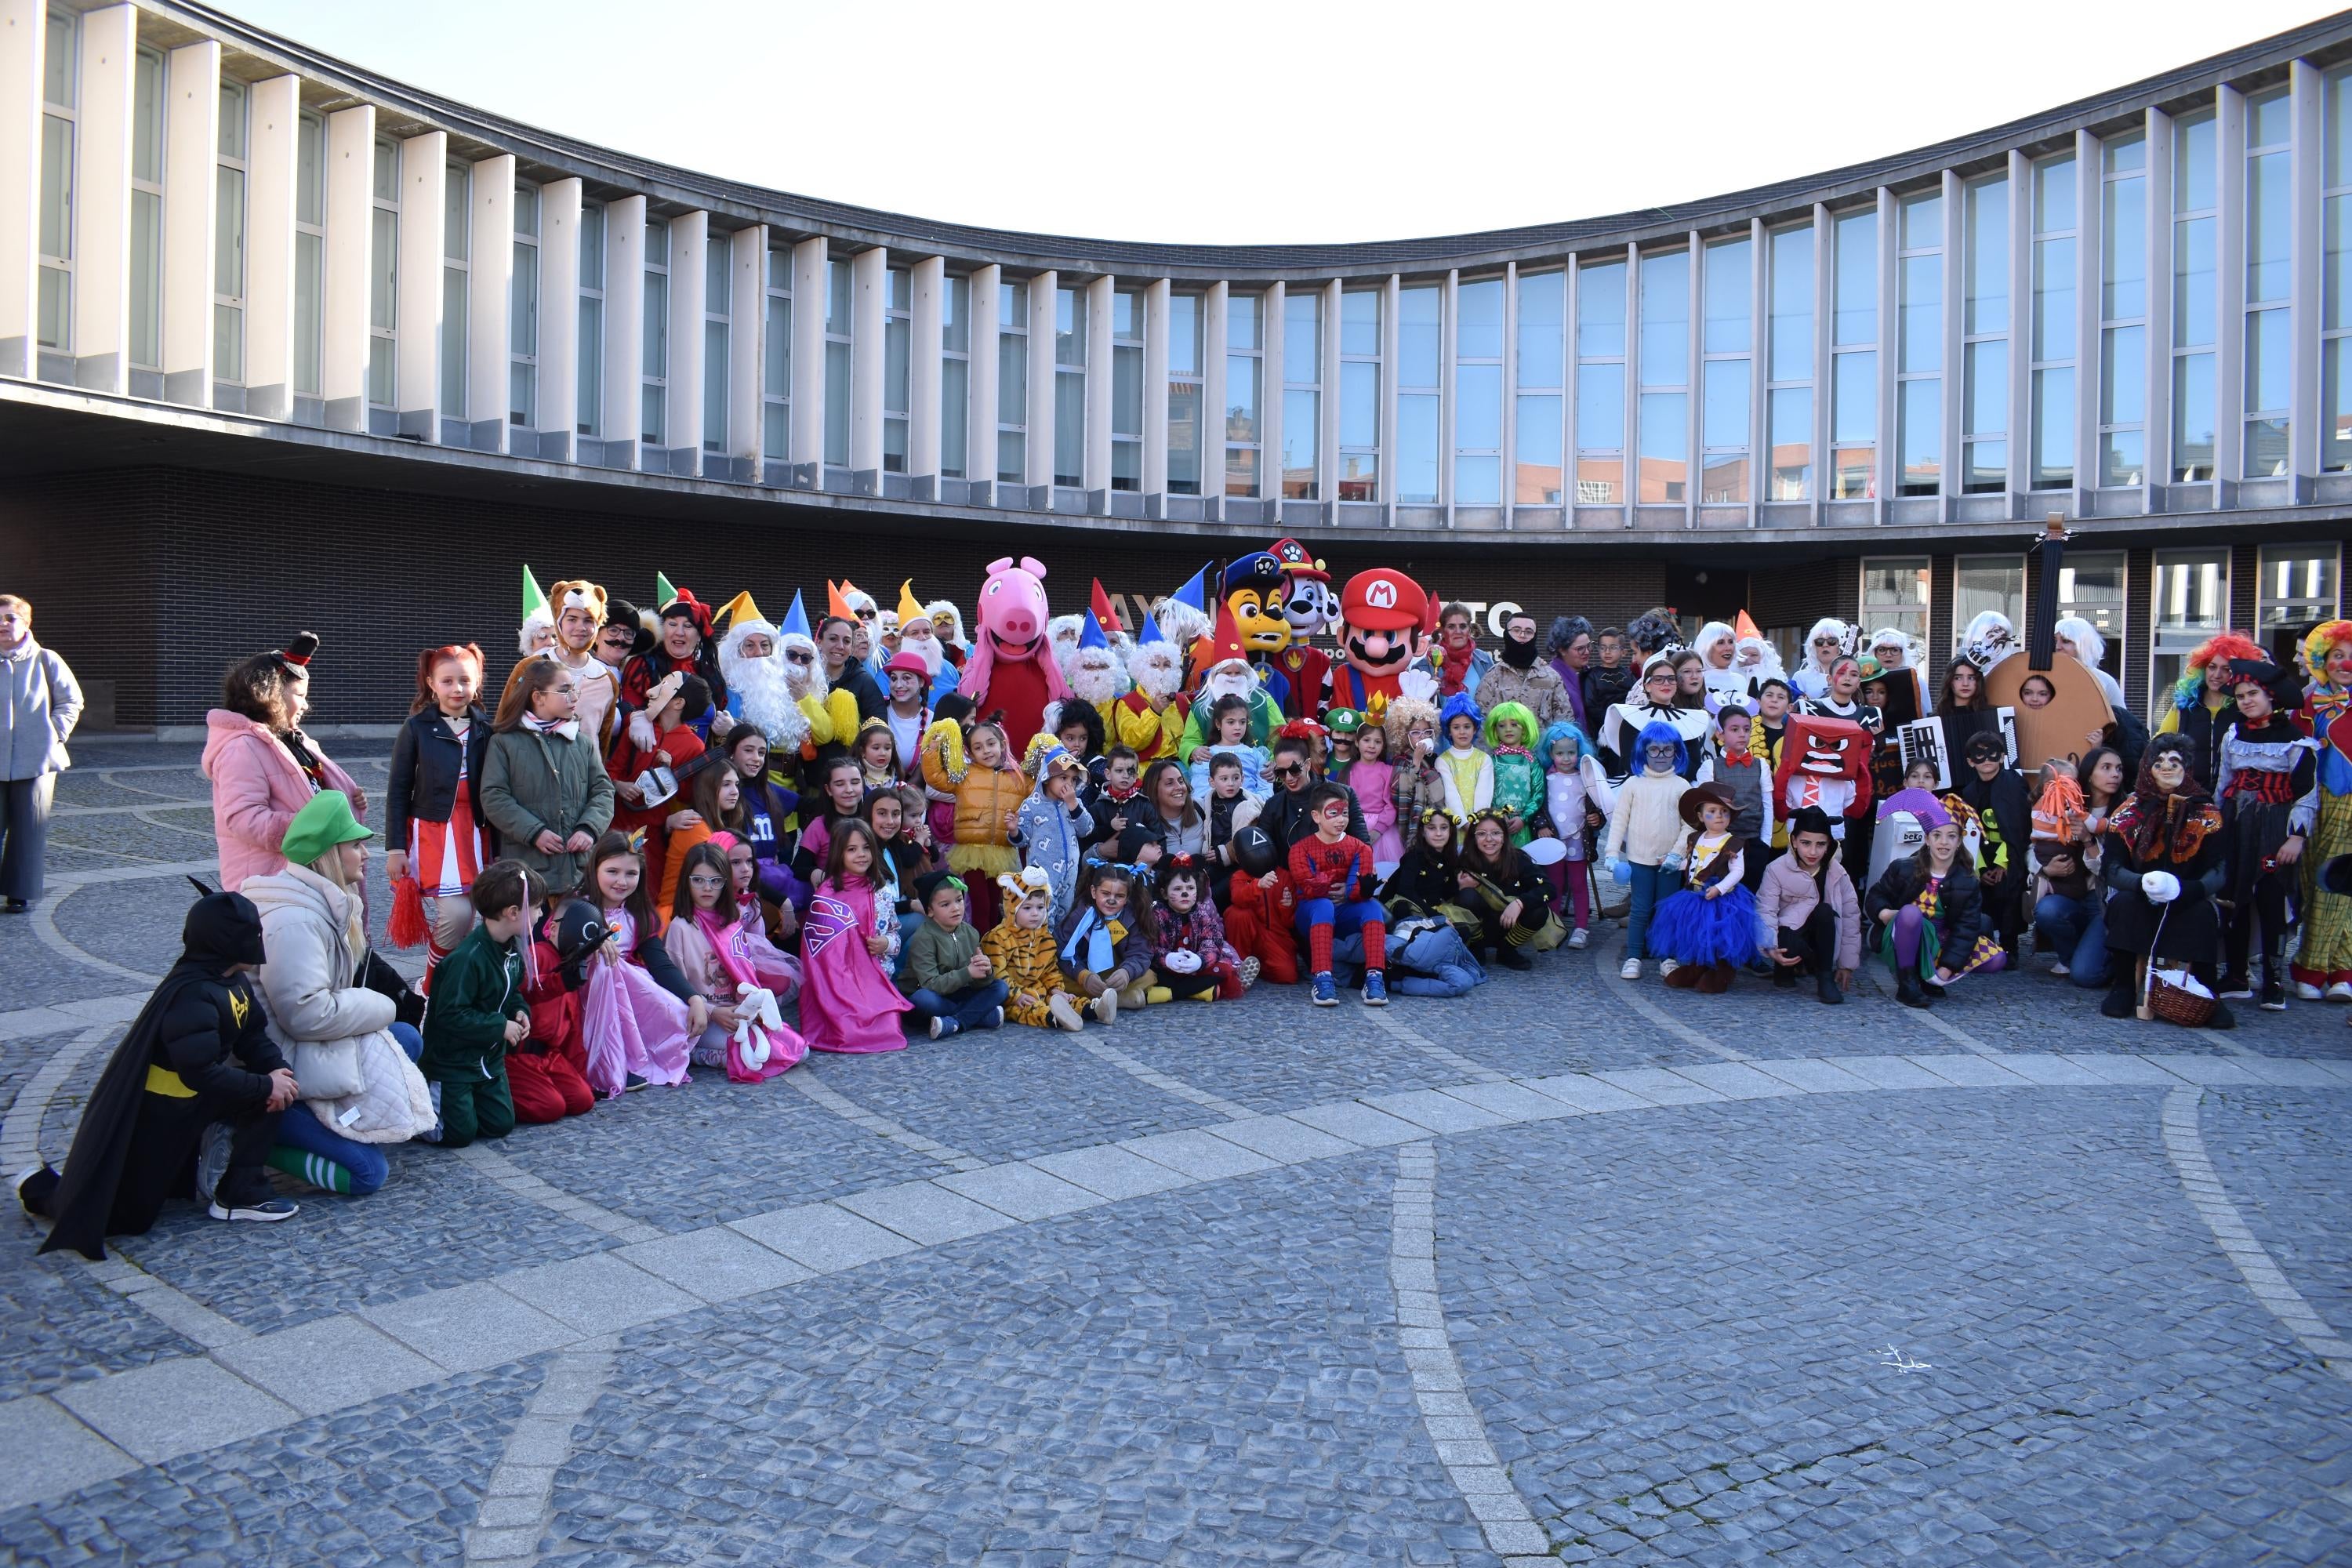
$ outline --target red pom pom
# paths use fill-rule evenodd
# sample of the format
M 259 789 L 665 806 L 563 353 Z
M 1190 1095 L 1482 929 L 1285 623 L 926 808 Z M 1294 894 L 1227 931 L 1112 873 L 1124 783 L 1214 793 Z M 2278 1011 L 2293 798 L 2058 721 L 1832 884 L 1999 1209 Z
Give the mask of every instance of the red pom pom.
M 411 949 L 425 944 L 428 933 L 420 886 L 413 876 L 404 875 L 394 882 L 393 903 L 388 921 L 388 934 L 393 943 L 399 948 Z

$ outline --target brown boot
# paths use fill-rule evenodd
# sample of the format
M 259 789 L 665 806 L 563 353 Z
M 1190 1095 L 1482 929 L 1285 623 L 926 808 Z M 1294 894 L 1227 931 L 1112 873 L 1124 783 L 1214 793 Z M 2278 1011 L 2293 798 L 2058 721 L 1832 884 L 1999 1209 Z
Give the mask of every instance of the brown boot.
M 1717 994 L 1727 991 L 1733 982 L 1735 972 L 1729 962 L 1717 962 L 1701 970 L 1692 988 L 1702 994 Z
M 1663 976 L 1663 984 L 1667 987 L 1680 989 L 1692 989 L 1698 985 L 1702 971 L 1698 966 L 1685 963 L 1677 965 L 1675 969 Z

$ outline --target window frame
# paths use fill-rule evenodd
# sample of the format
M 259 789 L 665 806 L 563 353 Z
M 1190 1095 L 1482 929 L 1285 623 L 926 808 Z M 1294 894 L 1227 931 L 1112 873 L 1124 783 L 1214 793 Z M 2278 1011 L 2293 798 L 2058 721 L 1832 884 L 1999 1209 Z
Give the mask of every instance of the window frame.
M 1025 486 L 1028 432 L 1027 413 L 1030 279 L 1000 277 L 998 303 L 998 399 L 994 478 L 998 484 Z
M 608 279 L 609 214 L 604 203 L 583 203 L 581 209 L 576 293 L 577 306 L 575 435 L 599 440 L 605 423 L 603 416 L 604 326 L 609 303 L 605 286 Z
M 1817 353 L 1820 333 L 1820 233 L 1811 219 L 1765 231 L 1765 248 L 1759 262 L 1765 268 L 1766 319 L 1761 325 L 1760 349 L 1766 364 L 1762 433 L 1769 457 L 1764 489 L 1765 500 L 1782 502 L 1811 502 L 1818 491 L 1819 466 L 1812 438 L 1821 411 Z M 1805 303 L 1803 341 L 1797 360 L 1806 370 L 1802 379 L 1776 375 L 1781 313 L 1775 308 L 1779 300 L 1783 242 L 1800 236 L 1804 239 L 1807 265 L 1801 297 Z M 1791 481 L 1784 472 L 1780 457 L 1782 447 L 1774 437 L 1778 426 L 1776 408 L 1783 395 L 1802 392 L 1805 397 L 1803 465 Z
M 1898 497 L 1931 497 L 1944 493 L 1950 468 L 1944 460 L 1944 416 L 1947 367 L 1943 353 L 1947 306 L 1944 298 L 1947 218 L 1944 190 L 1938 185 L 1895 197 L 1895 406 L 1893 412 L 1895 494 Z M 1929 330 L 1934 352 L 1933 368 L 1911 369 L 1913 297 L 1910 261 L 1932 259 L 1937 290 Z M 1935 404 L 1925 418 L 1932 448 L 1932 479 L 1914 479 L 1911 468 L 1911 440 L 1916 433 L 1911 397 L 1912 388 L 1933 386 Z M 1921 224 L 1932 236 L 1932 243 L 1913 243 L 1911 212 L 1932 204 L 1934 216 Z
M 132 88 L 133 117 L 130 158 L 131 218 L 125 250 L 130 305 L 124 331 L 125 361 L 133 369 L 163 370 L 163 263 L 165 160 L 168 156 L 167 113 L 169 81 L 167 56 L 160 48 L 142 44 L 135 51 Z M 152 91 L 142 89 L 142 82 L 152 70 Z M 141 174 L 142 155 L 150 161 L 150 173 Z
M 1383 370 L 1381 348 L 1386 302 L 1386 285 L 1376 283 L 1367 287 L 1342 288 L 1339 327 L 1340 384 L 1335 394 L 1341 399 L 1337 460 L 1337 500 L 1341 502 L 1377 503 L 1381 500 L 1380 484 Z M 1347 440 L 1349 366 L 1371 366 L 1372 436 L 1370 445 Z M 1370 353 L 1353 352 L 1349 348 L 1349 303 L 1360 298 L 1371 300 L 1370 339 L 1373 345 Z
M 442 306 L 437 350 L 440 382 L 439 416 L 446 420 L 466 421 L 471 403 L 468 379 L 472 239 L 471 165 L 453 157 L 445 163 L 443 254 L 441 258 Z
M 1281 500 L 1309 502 L 1320 500 L 1321 416 L 1323 391 L 1321 377 L 1324 335 L 1330 324 L 1325 321 L 1325 288 L 1318 283 L 1286 289 L 1280 331 L 1284 333 L 1282 447 L 1277 465 Z M 1313 339 L 1313 353 L 1306 355 L 1292 354 L 1293 312 L 1303 306 L 1312 319 L 1307 328 Z M 1302 439 L 1306 442 L 1304 479 L 1294 479 L 1295 443 Z M 1306 418 L 1294 418 L 1294 413 L 1304 411 Z M 1307 374 L 1300 375 L 1302 358 Z
M 74 351 L 73 314 L 77 282 L 76 227 L 79 192 L 79 78 L 81 38 L 79 13 L 49 6 L 43 11 L 44 40 L 40 142 L 36 179 L 36 216 L 33 239 L 37 277 L 33 331 L 35 350 L 70 355 Z M 50 158 L 50 127 L 57 126 L 61 159 Z M 52 230 L 60 243 L 52 248 L 41 242 Z M 61 96 L 50 96 L 51 81 L 61 83 Z M 63 68 L 52 71 L 50 63 L 61 58 Z
M 365 400 L 371 408 L 396 414 L 400 396 L 397 344 L 400 319 L 400 233 L 402 219 L 399 142 L 388 137 L 377 137 L 371 147 L 370 348 Z
M 731 437 L 731 351 L 733 322 L 732 247 L 730 235 L 705 227 L 705 288 L 702 319 L 702 427 L 698 434 L 698 449 L 707 456 L 726 456 Z
M 535 430 L 538 420 L 539 345 L 541 270 L 541 226 L 543 211 L 543 192 L 538 185 L 518 180 L 513 188 L 512 259 L 509 284 L 508 346 L 509 369 L 508 423 L 512 429 Z
M 761 297 L 762 315 L 761 415 L 761 454 L 762 463 L 784 464 L 791 462 L 791 412 L 793 367 L 793 258 L 790 247 L 770 246 L 764 256 Z
M 667 395 L 670 366 L 669 321 L 671 236 L 667 220 L 648 213 L 644 226 L 641 301 L 640 407 L 634 431 L 642 460 L 646 454 L 670 448 Z
M 1111 491 L 1140 492 L 1143 473 L 1145 319 L 1148 307 L 1145 290 L 1139 288 L 1113 286 L 1111 358 L 1111 466 L 1108 482 Z M 1132 386 L 1132 429 L 1121 429 L 1121 388 Z
M 2148 472 L 2147 408 L 2150 283 L 2148 274 L 2147 149 L 2145 131 L 2134 130 L 2100 142 L 2100 264 L 2097 270 L 2099 348 L 2096 438 L 2093 478 L 2096 489 L 2137 489 L 2147 483 Z M 2123 250 L 2117 236 L 2116 189 L 2135 182 L 2139 184 L 2140 233 L 2132 238 L 2140 257 L 2139 307 L 2136 314 L 2110 315 L 2111 263 Z M 2116 480 L 2117 437 L 2137 436 L 2139 453 L 2137 477 Z M 2119 374 L 2117 345 L 2125 332 L 2138 331 L 2137 364 Z M 2138 419 L 2116 419 L 2118 394 L 2126 390 L 2138 401 Z M 2138 164 L 2125 167 L 2117 155 L 2136 144 L 2138 150 Z
M 1701 506 L 1747 505 L 1753 495 L 1754 358 L 1758 340 L 1753 304 L 1760 255 L 1751 234 L 1740 233 L 1720 237 L 1701 246 L 1697 283 L 1698 318 L 1694 326 L 1700 359 L 1699 383 L 1694 389 L 1696 442 L 1699 450 L 1698 502 Z M 1707 341 L 1710 272 L 1717 253 L 1746 246 L 1746 265 L 1739 292 L 1741 318 L 1746 323 L 1745 346 L 1737 350 L 1711 349 Z M 1707 440 L 1711 404 L 1709 366 L 1735 364 L 1745 411 L 1738 445 L 1715 444 Z M 1727 463 L 1738 463 L 1737 483 L 1719 493 L 1710 485 Z
M 1205 408 L 1205 375 L 1207 296 L 1203 291 L 1171 289 L 1170 293 L 1170 407 L 1167 434 L 1169 460 L 1168 490 L 1171 495 L 1202 496 L 1205 480 L 1207 412 Z M 1189 427 L 1192 437 L 1190 448 L 1195 471 L 1189 479 L 1177 474 L 1179 454 L 1186 448 L 1177 437 Z M 1190 372 L 1179 368 L 1180 323 L 1190 318 Z M 1189 402 L 1190 418 L 1181 411 Z
M 216 212 L 212 297 L 214 351 L 212 378 L 216 384 L 241 386 L 245 384 L 247 287 L 249 282 L 251 90 L 248 84 L 224 77 L 219 80 L 220 113 L 215 153 Z M 228 150 L 232 131 L 231 101 L 235 103 L 235 152 Z M 233 236 L 227 220 L 233 207 L 236 222 Z
M 295 258 L 292 371 L 296 396 L 322 396 L 327 226 L 330 218 L 327 170 L 330 148 L 330 122 L 324 114 L 306 109 L 299 111 L 296 136 Z M 304 216 L 307 202 L 315 198 L 316 218 Z M 316 159 L 306 159 L 305 146 L 316 146 Z
M 1266 328 L 1265 292 L 1245 292 L 1228 289 L 1225 342 L 1216 349 L 1225 359 L 1225 409 L 1222 416 L 1222 494 L 1229 499 L 1258 499 L 1265 491 L 1265 416 L 1266 387 L 1263 370 Z M 1236 368 L 1246 370 L 1252 395 L 1245 439 L 1235 437 Z M 1235 322 L 1244 317 L 1255 323 L 1254 347 L 1235 347 Z M 1247 473 L 1237 472 L 1236 458 L 1244 458 L 1239 467 Z
M 2299 200 L 2294 189 L 2293 112 L 2289 88 L 2284 86 L 2247 94 L 2244 109 L 2245 146 L 2243 263 L 2246 276 L 2241 304 L 2245 315 L 2240 361 L 2242 433 L 2240 479 L 2250 479 L 2286 477 L 2294 468 L 2292 417 L 2294 336 L 2294 289 L 2290 281 L 2273 297 L 2259 300 L 2252 298 L 2261 265 L 2256 255 L 2263 181 L 2259 171 L 2267 160 L 2277 159 L 2288 206 L 2286 254 L 2280 265 L 2290 275 L 2294 265 L 2294 209 Z M 2265 318 L 2276 315 L 2285 325 L 2283 343 L 2290 364 L 2278 383 L 2288 390 L 2286 403 L 2257 407 L 2258 343 Z M 2281 139 L 2258 142 L 2254 138 L 2262 110 L 2276 102 L 2289 106 L 2280 118 L 2284 130 Z M 2257 472 L 2257 429 L 2275 425 L 2276 460 L 2270 471 Z

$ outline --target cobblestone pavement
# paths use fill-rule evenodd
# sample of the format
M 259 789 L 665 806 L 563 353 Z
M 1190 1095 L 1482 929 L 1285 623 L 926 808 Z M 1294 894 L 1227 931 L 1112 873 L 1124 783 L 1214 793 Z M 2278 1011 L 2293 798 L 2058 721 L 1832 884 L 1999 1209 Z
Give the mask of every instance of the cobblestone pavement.
M 1718 998 L 1617 979 L 1618 931 L 1603 926 L 1590 953 L 1557 952 L 1459 1001 L 1316 1012 L 1296 990 L 1148 1011 L 1078 1040 L 1017 1029 L 876 1058 L 821 1058 L 769 1086 L 734 1087 L 709 1074 L 466 1154 L 399 1147 L 386 1189 L 362 1201 L 301 1192 L 302 1215 L 281 1227 L 218 1226 L 184 1205 L 105 1264 L 32 1256 L 38 1232 L 15 1219 L 0 1275 L 0 1562 L 247 1563 L 1502 1564 L 1546 1563 L 2315 1563 L 2352 1560 L 2352 1038 L 2344 1009 L 2305 1005 L 2218 1035 L 2099 1019 L 2094 995 L 2039 972 L 1969 983 L 1925 1016 L 1867 984 L 1840 1010 L 1747 980 Z M 174 954 L 189 872 L 210 868 L 209 817 L 194 745 L 90 740 L 60 790 L 48 899 L 0 928 L 0 1156 L 58 1158 L 122 1024 Z M 381 742 L 329 743 L 380 795 Z

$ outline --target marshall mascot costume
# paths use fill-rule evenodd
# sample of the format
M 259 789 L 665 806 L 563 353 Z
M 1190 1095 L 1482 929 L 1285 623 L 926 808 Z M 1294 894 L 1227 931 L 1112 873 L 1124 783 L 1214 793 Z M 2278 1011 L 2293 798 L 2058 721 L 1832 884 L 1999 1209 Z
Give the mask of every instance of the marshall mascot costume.
M 1339 600 L 1332 589 L 1326 565 L 1295 539 L 1283 539 L 1270 552 L 1280 567 L 1280 607 L 1290 635 L 1287 644 L 1270 661 L 1287 684 L 1288 693 L 1282 702 L 1285 710 L 1291 718 L 1320 721 L 1327 707 L 1332 668 L 1330 657 L 1312 645 L 1311 639 L 1336 627 L 1339 618 Z

